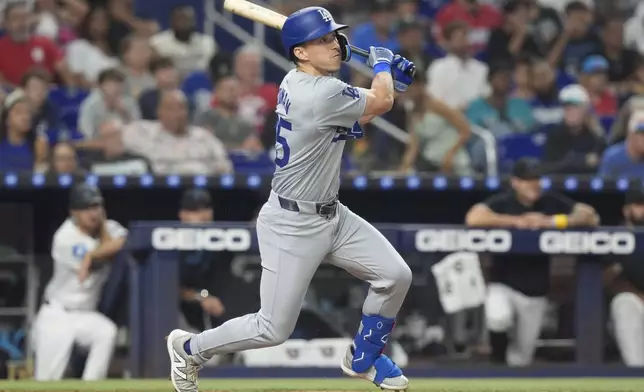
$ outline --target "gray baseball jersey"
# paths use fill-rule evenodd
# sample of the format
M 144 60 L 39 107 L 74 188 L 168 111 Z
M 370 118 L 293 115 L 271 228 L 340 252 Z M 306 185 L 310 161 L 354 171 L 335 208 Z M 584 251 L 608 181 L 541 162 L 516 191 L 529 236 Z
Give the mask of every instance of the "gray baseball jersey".
M 356 122 L 364 113 L 367 97 L 363 89 L 353 87 L 334 77 L 328 76 L 314 76 L 293 69 L 285 77 L 280 85 L 277 109 L 276 140 L 277 166 L 272 183 L 273 190 L 279 195 L 290 199 L 306 201 L 323 202 L 333 199 L 338 194 L 343 150 L 347 136 Z
M 109 264 L 91 272 L 90 276 L 82 283 L 79 280 L 77 274 L 81 263 L 86 253 L 94 250 L 99 244 L 99 240 L 91 237 L 80 231 L 71 219 L 67 219 L 54 234 L 52 246 L 52 256 L 54 263 L 54 273 L 44 292 L 44 299 L 69 309 L 84 310 L 95 310 L 97 306 L 103 286 L 109 275 Z M 106 223 L 108 231 L 111 237 L 116 238 L 127 235 L 127 229 L 115 221 L 109 219 Z

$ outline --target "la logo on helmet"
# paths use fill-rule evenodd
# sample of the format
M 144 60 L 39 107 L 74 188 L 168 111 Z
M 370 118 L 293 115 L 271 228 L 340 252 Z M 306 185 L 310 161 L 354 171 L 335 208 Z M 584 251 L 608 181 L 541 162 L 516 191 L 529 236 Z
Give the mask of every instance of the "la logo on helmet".
M 333 20 L 332 15 L 325 9 L 318 9 L 318 11 L 320 14 L 324 22 L 329 22 Z

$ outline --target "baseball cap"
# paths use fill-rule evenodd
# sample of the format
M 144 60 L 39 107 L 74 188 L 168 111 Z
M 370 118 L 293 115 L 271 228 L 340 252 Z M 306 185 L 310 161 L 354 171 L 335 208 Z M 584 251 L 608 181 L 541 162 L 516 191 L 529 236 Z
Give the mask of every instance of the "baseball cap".
M 103 205 L 104 201 L 103 197 L 99 188 L 85 183 L 76 185 L 71 189 L 69 199 L 69 208 L 72 210 L 82 210 L 96 206 Z
M 588 94 L 584 87 L 578 84 L 573 84 L 565 87 L 561 90 L 559 94 L 559 98 L 560 102 L 564 105 L 587 105 L 591 102 Z
M 603 56 L 599 55 L 591 55 L 584 60 L 582 64 L 582 69 L 580 70 L 584 73 L 590 73 L 603 71 L 607 71 L 609 68 L 609 64 L 607 60 Z
M 644 204 L 644 190 L 640 189 L 629 189 L 625 195 L 625 203 L 623 203 L 627 205 L 632 204 Z
M 193 188 L 185 191 L 182 196 L 180 204 L 180 208 L 183 210 L 194 211 L 205 209 L 212 208 L 212 202 L 211 197 L 209 192 L 203 189 L 197 188 Z
M 637 133 L 644 132 L 644 111 L 640 110 L 632 113 L 628 125 L 628 131 L 632 133 Z
M 511 176 L 518 178 L 522 180 L 534 180 L 538 179 L 543 175 L 543 171 L 540 163 L 537 159 L 531 158 L 521 158 L 515 162 L 511 172 Z

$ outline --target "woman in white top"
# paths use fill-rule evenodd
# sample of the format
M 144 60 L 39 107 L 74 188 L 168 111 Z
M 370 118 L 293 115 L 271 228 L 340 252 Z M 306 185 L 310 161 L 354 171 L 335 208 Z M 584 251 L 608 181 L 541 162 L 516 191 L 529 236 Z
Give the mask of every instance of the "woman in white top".
M 79 77 L 81 86 L 88 88 L 92 87 L 95 83 L 99 73 L 103 70 L 117 66 L 119 62 L 110 49 L 107 39 L 109 28 L 109 18 L 106 10 L 102 8 L 96 8 L 89 13 L 80 27 L 79 34 L 81 38 L 70 43 L 66 50 L 66 56 L 70 69 Z

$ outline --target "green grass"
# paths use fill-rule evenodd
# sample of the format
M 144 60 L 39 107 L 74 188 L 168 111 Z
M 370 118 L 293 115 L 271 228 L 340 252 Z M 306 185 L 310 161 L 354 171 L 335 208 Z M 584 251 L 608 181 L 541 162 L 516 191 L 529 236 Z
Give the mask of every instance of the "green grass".
M 411 379 L 408 392 L 644 392 L 644 378 L 640 379 L 479 379 L 453 380 L 441 379 Z M 262 392 L 269 391 L 299 391 L 303 392 L 320 391 L 354 392 L 363 391 L 378 391 L 380 390 L 365 380 L 343 379 L 244 379 L 240 380 L 230 379 L 203 379 L 200 383 L 200 391 Z M 0 392 L 83 391 L 128 391 L 155 392 L 160 391 L 173 392 L 170 381 L 158 380 L 114 380 L 95 382 L 67 381 L 42 383 L 33 381 L 0 381 Z

